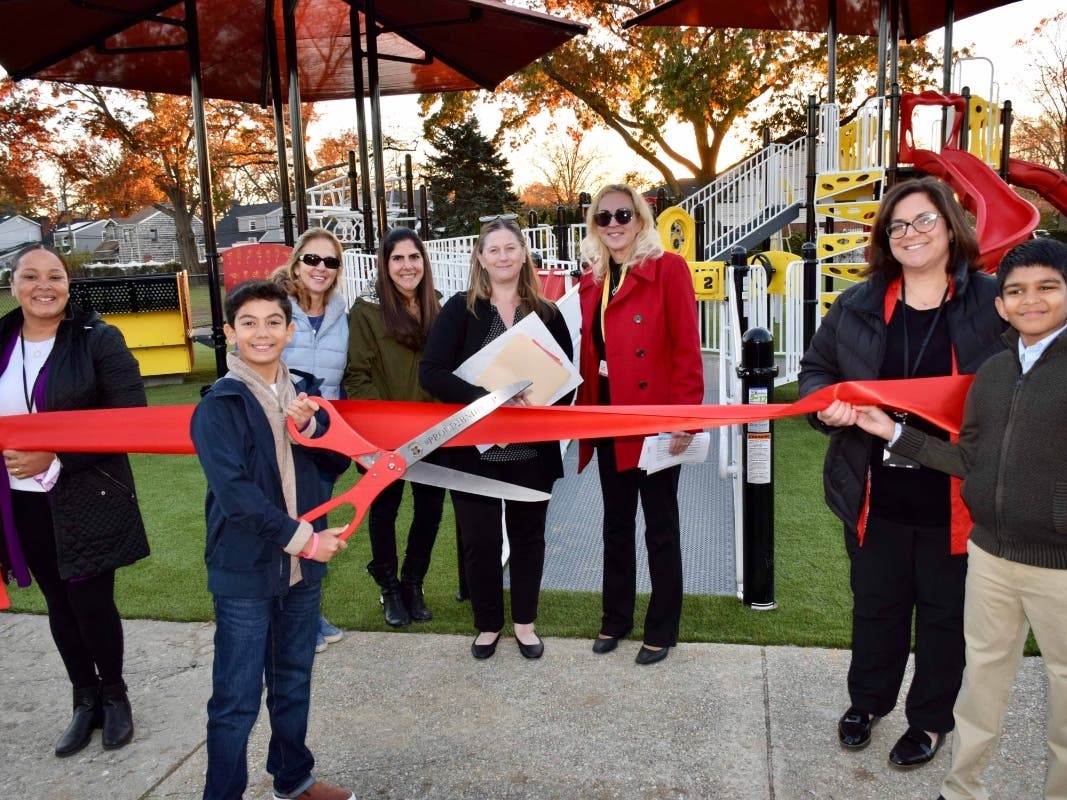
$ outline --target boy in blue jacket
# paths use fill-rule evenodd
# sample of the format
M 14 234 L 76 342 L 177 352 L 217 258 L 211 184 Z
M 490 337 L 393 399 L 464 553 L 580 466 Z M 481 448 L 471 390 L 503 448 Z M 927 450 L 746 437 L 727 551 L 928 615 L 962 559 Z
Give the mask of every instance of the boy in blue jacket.
M 190 430 L 208 485 L 205 507 L 207 526 L 205 558 L 216 618 L 212 696 L 208 703 L 207 768 L 203 800 L 238 800 L 247 786 L 247 740 L 258 714 L 265 681 L 271 732 L 266 768 L 273 776 L 274 800 L 354 800 L 351 792 L 313 778 L 314 758 L 305 743 L 322 579 L 326 563 L 347 544 L 337 536 L 344 530 L 300 520 L 297 514 L 321 502 L 319 470 L 341 473 L 348 464 L 346 456 L 294 445 L 286 432 L 286 417 L 312 437 L 321 423 L 314 416 L 319 407 L 294 389 L 281 354 L 293 331 L 291 302 L 282 287 L 265 281 L 248 281 L 229 293 L 225 305 L 227 339 L 237 350 L 226 355 L 229 372 L 210 387 L 194 413 Z

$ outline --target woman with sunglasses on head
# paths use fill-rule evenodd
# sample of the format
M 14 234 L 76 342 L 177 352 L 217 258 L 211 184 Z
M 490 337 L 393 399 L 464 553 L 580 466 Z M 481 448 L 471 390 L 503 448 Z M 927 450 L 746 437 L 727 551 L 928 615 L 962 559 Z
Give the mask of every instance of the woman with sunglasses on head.
M 680 255 L 664 252 L 649 205 L 631 186 L 610 184 L 595 195 L 587 215 L 588 232 L 580 248 L 591 269 L 582 276 L 579 290 L 582 316 L 579 405 L 698 404 L 703 401 L 704 383 L 695 298 L 690 270 Z M 683 596 L 681 541 L 677 494 L 680 466 L 649 474 L 637 468 L 643 436 L 581 441 L 578 468 L 583 469 L 596 451 L 604 507 L 603 617 L 593 648 L 595 654 L 609 654 L 632 629 L 636 598 L 636 512 L 639 497 L 644 514 L 646 543 L 652 591 L 644 622 L 643 641 L 635 662 L 644 665 L 660 662 L 677 643 Z M 672 454 L 682 453 L 693 438 L 691 433 L 677 432 L 670 435 L 669 449 Z
M 431 327 L 441 309 L 425 245 L 414 231 L 403 226 L 391 230 L 380 243 L 374 299 L 357 298 L 349 315 L 349 349 L 343 381 L 349 399 L 431 402 L 432 398 L 419 386 L 419 361 Z M 381 599 L 386 623 L 397 628 L 433 618 L 423 598 L 423 579 L 427 573 L 442 514 L 445 489 L 418 483 L 410 483 L 414 507 L 403 563 L 398 575 L 396 520 L 406 482 L 397 480 L 385 489 L 370 505 L 368 524 L 372 558 L 366 569 L 381 588 Z
M 336 236 L 328 230 L 316 227 L 307 229 L 296 241 L 288 261 L 272 275 L 272 279 L 283 287 L 292 300 L 292 320 L 296 330 L 283 353 L 283 359 L 300 391 L 330 400 L 341 399 L 341 383 L 347 358 L 348 342 L 348 320 L 345 300 L 337 290 L 342 266 L 342 247 Z M 329 643 L 340 641 L 343 632 L 320 615 L 316 652 L 323 652 Z M 323 501 L 332 495 L 335 478 L 331 475 L 322 479 Z
M 442 402 L 468 404 L 489 392 L 452 374 L 459 365 L 531 313 L 538 315 L 569 360 L 572 354 L 571 337 L 565 321 L 554 304 L 543 297 L 539 279 L 525 239 L 513 217 L 495 217 L 483 225 L 472 256 L 468 291 L 449 298 L 431 329 L 420 366 L 420 383 L 425 390 Z M 504 623 L 503 578 L 501 564 L 503 533 L 501 502 L 510 549 L 511 610 L 515 635 L 521 655 L 531 660 L 542 656 L 544 646 L 534 629 L 545 553 L 544 533 L 548 502 L 505 501 L 452 490 L 452 496 L 458 525 L 462 532 L 463 566 L 478 635 L 470 647 L 474 659 L 487 659 L 494 654 Z M 494 446 L 482 454 L 474 447 L 447 448 L 449 467 L 546 492 L 564 472 L 559 441 Z M 508 404 L 528 406 L 529 402 L 521 393 Z M 556 401 L 557 405 L 570 404 L 570 393 Z
M 895 707 L 910 651 L 914 613 L 915 671 L 905 704 L 908 727 L 889 753 L 890 763 L 901 768 L 919 767 L 932 759 L 954 726 L 952 711 L 964 669 L 963 609 L 967 532 L 971 524 L 950 476 L 889 454 L 884 442 L 856 427 L 853 407 L 837 401 L 809 418 L 815 428 L 831 436 L 823 470 L 826 502 L 843 523 L 853 597 L 851 662 L 848 677 L 849 707 L 837 725 L 841 746 L 857 750 L 869 745 L 873 725 Z M 975 372 L 988 357 L 1001 349 L 1004 324 L 995 309 L 996 280 L 977 271 L 978 243 L 949 187 L 931 176 L 897 184 L 884 195 L 872 227 L 866 282 L 847 289 L 830 308 L 801 362 L 799 384 L 801 397 L 839 381 L 931 377 Z M 947 433 L 913 415 L 907 421 L 932 435 L 947 439 Z

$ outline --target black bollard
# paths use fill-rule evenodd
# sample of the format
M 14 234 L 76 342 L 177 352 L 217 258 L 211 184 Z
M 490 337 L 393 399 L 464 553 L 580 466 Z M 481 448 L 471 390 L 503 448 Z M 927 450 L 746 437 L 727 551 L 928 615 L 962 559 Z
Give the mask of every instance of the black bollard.
M 743 451 L 743 584 L 742 601 L 754 610 L 772 610 L 778 607 L 774 597 L 774 548 L 773 533 L 774 513 L 773 464 L 773 423 L 769 420 L 749 422 L 745 427 Z M 774 342 L 772 334 L 763 327 L 748 329 L 742 337 L 742 365 L 736 369 L 742 384 L 743 403 L 753 405 L 766 405 L 773 401 L 774 378 L 779 371 L 774 361 Z

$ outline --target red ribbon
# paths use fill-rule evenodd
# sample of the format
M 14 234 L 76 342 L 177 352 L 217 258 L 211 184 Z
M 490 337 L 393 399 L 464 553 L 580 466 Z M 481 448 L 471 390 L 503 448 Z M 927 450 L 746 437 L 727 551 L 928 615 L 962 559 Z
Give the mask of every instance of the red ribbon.
M 915 413 L 955 435 L 960 429 L 964 400 L 973 375 L 903 380 L 846 382 L 828 386 L 792 404 L 704 406 L 502 407 L 447 442 L 447 446 L 647 435 L 662 432 L 718 427 L 817 412 L 838 398 L 855 405 L 878 405 Z M 64 452 L 116 452 L 164 454 L 194 454 L 189 432 L 194 405 L 37 413 L 0 417 L 0 449 Z M 460 406 L 431 403 L 371 401 L 335 401 L 335 407 L 355 430 L 387 451 L 397 447 L 440 422 Z M 0 581 L 0 609 L 8 607 L 7 596 Z

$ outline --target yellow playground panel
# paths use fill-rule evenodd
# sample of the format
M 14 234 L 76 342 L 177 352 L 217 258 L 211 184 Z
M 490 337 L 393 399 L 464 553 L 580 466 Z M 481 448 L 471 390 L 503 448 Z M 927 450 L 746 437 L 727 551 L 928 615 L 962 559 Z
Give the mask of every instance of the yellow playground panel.
M 119 328 L 138 363 L 142 377 L 189 373 L 192 369 L 194 360 L 191 333 L 191 319 L 188 272 L 172 274 L 77 280 L 71 282 L 71 298 L 79 307 L 95 310 L 109 323 Z

